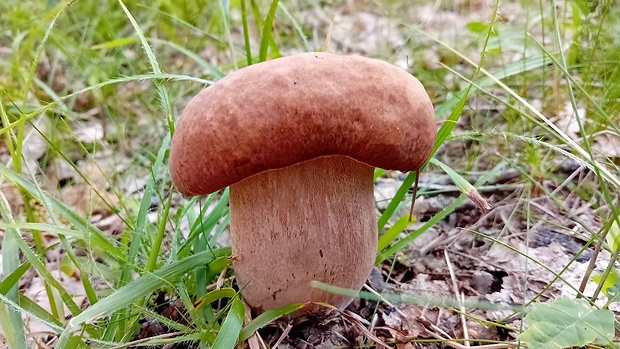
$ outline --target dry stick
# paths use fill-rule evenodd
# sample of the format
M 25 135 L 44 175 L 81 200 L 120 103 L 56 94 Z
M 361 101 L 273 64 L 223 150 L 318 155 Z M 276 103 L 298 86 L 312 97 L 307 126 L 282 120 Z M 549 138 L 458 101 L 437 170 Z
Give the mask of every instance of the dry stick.
M 453 286 L 453 292 L 455 293 L 455 297 L 459 300 L 460 318 L 462 324 L 463 330 L 463 336 L 465 340 L 465 347 L 469 348 L 470 347 L 468 330 L 465 317 L 465 309 L 463 305 L 463 295 L 459 291 L 456 278 L 452 264 L 447 251 L 444 249 L 444 254 L 445 258 L 449 271 Z
M 331 44 L 331 35 L 333 27 L 334 20 L 334 16 L 332 16 L 328 29 L 328 32 L 327 32 L 325 41 L 324 46 L 324 52 L 329 52 L 330 42 Z
M 352 324 L 365 336 L 380 346 L 387 349 L 393 348 L 389 346 L 376 336 L 368 329 L 363 325 L 361 321 L 368 322 L 362 318 L 358 315 L 348 310 L 343 310 L 340 314 L 348 321 Z
M 516 343 L 512 342 L 499 344 L 481 345 L 468 348 L 463 345 L 459 343 L 449 339 L 450 337 L 447 333 L 437 326 L 431 323 L 424 319 L 418 320 L 424 327 L 427 332 L 434 337 L 441 340 L 445 340 L 447 344 L 456 348 L 461 349 L 500 349 L 516 347 Z M 387 305 L 393 308 L 404 318 L 407 316 L 398 308 L 387 300 L 380 294 L 370 287 L 364 284 L 364 288 L 375 295 L 381 298 L 381 301 Z M 430 327 L 446 336 L 445 338 L 429 330 L 426 326 L 422 320 L 425 320 Z
M 271 349 L 264 341 L 258 332 L 255 332 L 255 335 L 257 335 L 257 338 L 260 344 L 262 349 Z
M 604 230 L 604 231 L 596 243 L 596 249 L 591 258 L 591 262 L 587 270 L 586 273 L 588 275 L 588 279 L 593 270 L 595 266 L 593 265 L 592 261 L 596 261 L 600 252 L 603 241 L 605 241 L 608 234 L 611 228 L 611 226 Z M 599 282 L 595 290 L 590 299 L 591 302 L 594 303 L 598 297 L 599 294 L 605 282 Z M 615 262 L 615 257 L 617 254 L 617 250 L 611 257 L 609 262 L 611 267 Z M 603 278 L 605 275 L 603 273 Z M 592 265 L 592 268 L 589 267 Z M 582 282 L 583 284 L 583 279 Z
M 565 187 L 579 174 L 583 171 L 583 167 L 579 167 L 579 168 L 569 175 L 564 182 L 559 185 L 556 189 L 551 192 L 548 196 L 552 197 L 559 193 Z
M 293 326 L 289 323 L 285 329 L 284 330 L 282 334 L 273 346 L 273 348 L 277 348 L 281 343 L 288 335 Z
M 429 334 L 437 339 L 443 340 L 448 345 L 458 349 L 500 349 L 511 348 L 516 347 L 516 343 L 512 342 L 494 344 L 480 345 L 472 347 L 467 347 L 459 343 L 455 340 L 450 338 L 450 337 L 447 333 L 437 326 L 433 324 L 428 321 L 425 322 L 427 323 L 421 322 L 424 326 L 425 331 Z M 428 327 L 434 330 L 443 334 L 445 338 L 430 330 Z
M 596 261 L 600 252 L 602 244 L 598 240 L 595 244 L 595 249 L 592 255 L 585 273 L 582 279 L 581 283 L 579 287 L 579 292 L 576 296 L 576 298 L 582 298 L 582 295 L 585 290 L 586 286 L 591 274 L 594 269 L 596 265 Z
M 414 184 L 412 197 L 410 210 L 409 213 L 409 222 L 411 223 L 412 221 L 414 205 L 415 200 L 417 195 L 418 186 L 419 182 L 420 170 L 421 169 L 416 170 L 416 176 Z
M 226 274 L 228 270 L 228 267 L 225 267 L 220 274 L 216 282 L 216 289 L 219 290 L 223 285 L 226 279 Z
M 255 332 L 247 341 L 250 348 L 251 349 L 260 349 L 258 337 L 258 332 Z M 245 310 L 244 315 L 244 323 L 245 325 L 249 324 L 252 320 L 251 310 L 247 303 L 244 300 L 243 302 Z

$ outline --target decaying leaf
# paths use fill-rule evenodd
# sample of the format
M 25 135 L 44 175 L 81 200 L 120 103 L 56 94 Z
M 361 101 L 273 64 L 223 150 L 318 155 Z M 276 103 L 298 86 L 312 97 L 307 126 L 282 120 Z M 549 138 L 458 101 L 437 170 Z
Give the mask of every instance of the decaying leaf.
M 615 158 L 620 157 L 620 136 L 612 132 L 601 132 L 596 135 L 592 146 L 596 152 L 600 153 L 610 158 Z
M 85 216 L 90 212 L 108 211 L 117 204 L 118 199 L 103 189 L 95 185 L 92 186 L 86 183 L 80 183 L 61 189 L 61 194 L 63 201 L 75 209 L 80 215 Z

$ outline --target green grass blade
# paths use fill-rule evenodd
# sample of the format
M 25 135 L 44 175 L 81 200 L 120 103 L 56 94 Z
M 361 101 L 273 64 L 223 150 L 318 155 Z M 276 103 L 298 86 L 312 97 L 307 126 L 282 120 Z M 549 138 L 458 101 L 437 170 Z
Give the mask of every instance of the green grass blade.
M 480 66 L 463 54 L 442 41 L 433 39 L 438 43 L 455 54 L 468 64 L 479 69 L 477 71 L 481 73 L 491 80 L 495 84 L 502 88 L 508 95 L 516 100 L 529 111 L 552 130 L 551 135 L 568 145 L 576 154 L 584 158 L 590 159 L 590 154 L 556 125 L 515 91 L 491 73 Z M 620 178 L 611 173 L 609 169 L 601 165 L 595 158 L 591 160 L 593 167 L 599 169 L 602 178 L 614 185 L 616 188 L 620 188 Z
M 23 263 L 0 282 L 0 294 L 7 295 L 11 290 L 19 281 L 19 280 L 25 273 L 29 269 L 31 265 L 28 261 Z
M 456 199 L 441 211 L 434 216 L 421 227 L 401 239 L 379 254 L 376 259 L 375 264 L 379 264 L 384 260 L 395 254 L 406 246 L 417 237 L 451 213 L 461 204 L 465 201 L 466 195 L 462 195 Z M 501 162 L 489 171 L 478 180 L 474 186 L 477 187 L 486 184 L 487 181 L 498 173 L 505 166 L 505 162 Z
M 63 323 L 31 299 L 23 295 L 20 295 L 20 305 L 22 309 L 47 325 L 59 333 L 63 330 Z
M 179 250 L 179 255 L 183 256 L 189 253 L 190 247 L 192 246 L 194 239 L 198 238 L 202 234 L 211 232 L 215 226 L 228 212 L 229 188 L 226 188 L 223 192 L 218 202 L 212 211 L 205 218 L 197 220 L 192 227 L 188 237 Z M 209 208 L 205 205 L 204 210 Z
M 146 296 L 161 287 L 172 282 L 197 267 L 208 264 L 216 258 L 229 255 L 231 252 L 230 248 L 223 248 L 218 250 L 202 252 L 170 264 L 161 268 L 150 274 L 145 274 L 137 279 L 117 290 L 80 314 L 70 321 L 70 326 L 74 327 L 82 323 L 90 321 L 96 318 L 113 312 L 128 306 L 138 299 Z
M 131 278 L 132 272 L 139 248 L 142 244 L 142 239 L 146 223 L 148 219 L 147 215 L 151 204 L 151 197 L 155 191 L 156 175 L 160 171 L 166 152 L 168 151 L 170 139 L 170 135 L 169 133 L 165 139 L 164 139 L 160 148 L 156 159 L 151 169 L 149 178 L 144 191 L 143 197 L 137 217 L 134 231 L 131 234 L 129 249 L 127 256 L 127 261 L 123 269 L 120 286 L 122 286 L 128 283 Z
M 65 3 L 62 7 L 55 15 L 50 23 L 47 27 L 46 31 L 43 37 L 39 43 L 33 59 L 31 62 L 29 72 L 26 80 L 23 86 L 24 90 L 21 92 L 25 101 L 27 99 L 28 91 L 29 90 L 38 64 L 39 58 L 44 49 L 49 37 L 56 22 L 59 17 L 64 11 L 69 3 Z
M 402 184 L 397 191 L 394 197 L 390 202 L 378 220 L 378 227 L 379 231 L 383 230 L 385 226 L 415 181 L 416 175 L 415 171 L 411 171 L 406 177 Z M 461 93 L 459 101 L 444 124 L 443 124 L 438 133 L 434 149 L 430 157 L 432 157 L 437 150 L 446 139 L 456 124 L 456 122 L 459 118 L 466 103 L 470 88 L 468 88 Z
M 160 252 L 163 239 L 166 232 L 166 225 L 168 221 L 168 217 L 170 210 L 172 202 L 173 193 L 169 193 L 167 202 L 166 203 L 163 212 L 159 221 L 158 231 L 152 246 L 151 246 L 148 258 L 146 265 L 146 272 L 152 272 L 155 268 Z
M 231 265 L 233 260 L 228 257 L 221 257 L 216 259 L 211 263 L 207 267 L 205 271 L 205 280 L 210 281 L 215 277 L 219 275 L 224 269 Z
M 250 66 L 252 65 L 252 58 L 250 42 L 249 37 L 249 30 L 247 18 L 246 0 L 241 0 L 241 16 L 243 29 L 244 43 L 247 62 L 247 65 Z
M 311 286 L 315 288 L 327 291 L 335 294 L 342 295 L 354 298 L 358 298 L 380 302 L 386 300 L 392 303 L 405 304 L 411 304 L 423 306 L 433 305 L 433 306 L 457 308 L 464 306 L 467 308 L 473 308 L 483 310 L 513 310 L 517 309 L 522 310 L 520 307 L 516 307 L 479 300 L 471 299 L 462 300 L 455 297 L 442 297 L 422 296 L 415 294 L 402 293 L 398 294 L 381 294 L 364 291 L 360 291 L 331 285 L 317 281 L 312 281 Z
M 407 227 L 415 222 L 415 219 L 409 220 L 410 216 L 408 213 L 403 216 L 393 225 L 379 238 L 378 245 L 378 253 L 384 249 L 395 240 L 400 233 L 404 231 Z
M 75 212 L 65 204 L 47 193 L 40 191 L 38 187 L 2 164 L 0 164 L 0 174 L 12 182 L 23 188 L 35 198 L 41 201 L 47 201 L 55 212 L 64 218 L 79 231 L 84 235 L 84 241 L 101 244 L 96 246 L 105 250 L 117 259 L 124 260 L 124 252 L 117 246 L 111 243 L 103 232 Z M 53 229 L 58 229 L 62 230 L 62 228 L 57 227 Z M 63 231 L 63 233 L 71 233 L 69 232 Z
M 21 310 L 17 307 L 10 307 L 8 303 L 0 304 L 0 324 L 9 344 L 13 348 L 26 348 L 25 328 L 21 316 Z M 7 277 L 20 272 L 20 265 L 19 244 L 21 237 L 15 229 L 11 229 L 6 231 L 3 235 L 1 254 L 2 262 L 2 273 Z M 5 221 L 14 222 L 14 220 L 8 202 L 4 194 L 0 190 L 0 215 Z M 6 283 L 7 291 L 0 293 L 2 296 L 6 295 L 7 301 L 13 302 L 19 305 L 19 291 L 17 283 L 12 283 L 9 288 L 9 283 Z
M 303 308 L 304 303 L 298 303 L 290 305 L 268 310 L 259 315 L 244 327 L 240 334 L 241 341 L 244 341 L 251 337 L 256 331 L 271 323 L 281 317 Z
M 119 3 L 133 27 L 140 40 L 142 46 L 147 55 L 151 67 L 154 74 L 161 74 L 162 72 L 158 62 L 143 32 L 138 24 L 123 2 L 122 0 L 118 0 Z M 169 130 L 170 136 L 174 133 L 174 121 L 172 117 L 172 108 L 167 89 L 161 80 L 154 80 L 159 99 L 166 118 Z
M 237 291 L 232 288 L 224 288 L 212 291 L 208 293 L 197 301 L 199 303 L 195 310 L 198 310 L 208 306 L 212 303 L 218 300 L 227 298 L 231 299 L 235 297 L 238 293 Z
M 10 307 L 5 301 L 4 304 L 0 304 L 0 323 L 8 343 L 11 348 L 26 348 L 25 328 L 21 316 L 21 311 L 19 307 Z M 19 251 L 15 239 L 12 235 L 4 235 L 2 250 L 3 266 L 3 274 L 11 275 L 19 269 Z M 6 295 L 8 301 L 19 304 L 19 294 L 17 284 L 13 284 L 6 292 L 0 294 L 2 296 Z M 10 249 L 14 251 L 10 253 Z
M 230 0 L 219 0 L 219 4 L 220 10 L 222 14 L 222 22 L 227 40 L 227 44 L 229 49 L 233 64 L 234 68 L 237 69 L 236 55 L 233 41 L 232 37 L 230 21 L 231 21 L 230 8 Z
M 112 244 L 109 240 L 102 236 L 90 234 L 88 231 L 74 230 L 47 223 L 16 223 L 12 224 L 0 223 L 0 228 L 5 229 L 23 229 L 44 231 L 44 232 L 58 236 L 62 235 L 84 241 L 89 248 L 94 248 L 101 251 L 114 251 L 118 249 L 118 247 Z M 119 251 L 117 255 L 111 253 L 111 255 L 123 261 L 123 254 Z
M 216 79 L 222 79 L 226 74 L 219 69 L 208 62 L 197 54 L 192 51 L 185 48 L 173 42 L 156 38 L 148 38 L 149 41 L 163 45 L 168 46 L 182 53 L 194 61 L 199 65 L 207 72 L 211 75 Z
M 263 23 L 262 32 L 259 54 L 259 61 L 262 62 L 266 60 L 268 48 L 270 44 L 272 32 L 273 28 L 272 27 L 279 1 L 277 0 L 272 0 L 269 10 Z
M 451 168 L 437 159 L 433 158 L 430 162 L 439 167 L 446 173 L 457 187 L 461 193 L 469 197 L 472 202 L 481 210 L 488 210 L 492 208 L 492 207 L 479 193 L 473 185 L 472 185 L 464 178 Z
M 134 81 L 139 81 L 156 80 L 160 79 L 174 81 L 183 81 L 196 82 L 206 86 L 211 85 L 213 81 L 185 75 L 160 73 L 162 74 L 140 74 L 112 79 L 86 87 L 77 91 L 61 97 L 57 100 L 53 101 L 42 107 L 37 108 L 23 115 L 16 121 L 11 123 L 0 129 L 0 136 L 8 132 L 13 128 L 22 125 L 31 119 L 51 110 L 60 103 L 66 101 L 79 95 L 111 85 Z M 58 112 L 62 115 L 61 111 Z
M 301 26 L 293 16 L 288 10 L 286 6 L 282 3 L 279 3 L 278 6 L 282 11 L 289 19 L 293 25 L 299 36 L 301 38 L 304 45 L 305 52 L 310 52 L 314 50 L 308 41 L 308 37 L 304 34 L 303 29 Z
M 245 306 L 239 297 L 234 297 L 231 302 L 231 306 L 213 346 L 213 349 L 233 349 L 236 344 L 243 325 L 243 321 L 245 313 Z

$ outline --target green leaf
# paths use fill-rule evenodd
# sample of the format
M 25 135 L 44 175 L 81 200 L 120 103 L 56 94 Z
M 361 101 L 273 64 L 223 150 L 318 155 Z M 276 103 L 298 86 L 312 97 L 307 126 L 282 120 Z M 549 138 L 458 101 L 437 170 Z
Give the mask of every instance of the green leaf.
M 518 338 L 532 349 L 558 349 L 576 346 L 580 347 L 591 343 L 604 344 L 610 343 L 614 336 L 614 315 L 611 311 L 594 308 L 585 299 L 572 299 L 561 295 L 552 303 L 537 303 L 524 319 L 529 328 L 521 333 Z
M 410 220 L 411 215 L 407 214 L 403 216 L 395 223 L 379 238 L 378 245 L 378 253 L 384 249 L 392 243 L 398 236 L 402 232 L 410 225 L 416 221 L 415 217 L 411 217 L 414 218 Z
M 614 270 L 610 275 L 611 276 L 613 272 L 614 278 L 614 282 L 606 288 L 605 293 L 608 298 L 608 304 L 615 302 L 619 302 L 620 300 L 620 278 L 618 275 L 617 271 Z M 611 280 L 611 277 L 607 278 Z
M 619 300 L 618 297 L 620 297 L 620 276 L 617 271 L 614 269 L 610 271 L 610 272 L 605 280 L 603 281 L 603 274 L 595 275 L 592 276 L 591 279 L 598 284 L 603 283 L 601 287 L 601 291 L 608 297 L 608 303 L 614 302 Z
M 198 310 L 204 307 L 209 305 L 215 301 L 225 298 L 234 298 L 238 293 L 234 289 L 230 288 L 223 288 L 221 289 L 212 291 L 207 294 L 198 300 L 198 304 L 195 309 Z
M 614 220 L 611 226 L 607 235 L 606 236 L 606 241 L 611 251 L 616 251 L 620 246 L 620 227 L 617 220 Z
M 473 185 L 451 168 L 435 158 L 432 158 L 429 162 L 440 167 L 450 178 L 457 187 L 461 193 L 469 197 L 476 206 L 482 210 L 487 210 L 493 208 L 479 193 Z
M 163 73 L 161 69 L 155 55 L 148 42 L 144 33 L 134 18 L 125 5 L 122 0 L 118 0 L 118 2 L 128 18 L 140 40 L 142 46 L 148 58 L 153 74 L 159 74 Z M 174 132 L 174 122 L 172 118 L 172 106 L 169 98 L 167 89 L 161 80 L 154 80 L 154 82 L 161 106 L 165 114 L 166 119 L 171 137 Z
M 135 38 L 129 38 L 125 37 L 123 38 L 119 38 L 109 41 L 91 46 L 90 49 L 93 50 L 97 50 L 110 49 L 135 43 L 138 40 Z
M 489 29 L 489 24 L 487 23 L 479 22 L 475 21 L 477 22 L 470 22 L 467 24 L 467 28 L 473 33 L 480 34 L 485 34 L 487 33 Z
M 213 348 L 216 349 L 233 349 L 239 337 L 240 332 L 242 328 L 245 311 L 243 303 L 238 296 L 231 301 L 231 307 L 228 313 L 220 331 L 214 343 Z

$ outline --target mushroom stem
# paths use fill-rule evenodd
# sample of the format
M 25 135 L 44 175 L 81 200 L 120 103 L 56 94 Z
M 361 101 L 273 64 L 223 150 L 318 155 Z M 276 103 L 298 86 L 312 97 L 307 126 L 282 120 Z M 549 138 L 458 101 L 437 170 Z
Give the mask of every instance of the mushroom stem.
M 334 294 L 310 287 L 310 282 L 314 280 L 345 288 L 361 289 L 370 273 L 375 259 L 377 246 L 377 230 L 373 190 L 373 167 L 344 156 L 328 156 L 314 159 L 281 169 L 267 171 L 253 176 L 230 187 L 231 232 L 236 279 L 246 302 L 258 312 L 273 308 L 300 302 L 326 302 L 342 309 L 352 300 L 348 297 Z

